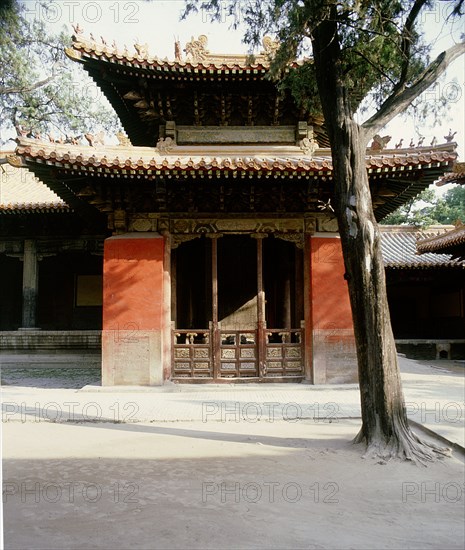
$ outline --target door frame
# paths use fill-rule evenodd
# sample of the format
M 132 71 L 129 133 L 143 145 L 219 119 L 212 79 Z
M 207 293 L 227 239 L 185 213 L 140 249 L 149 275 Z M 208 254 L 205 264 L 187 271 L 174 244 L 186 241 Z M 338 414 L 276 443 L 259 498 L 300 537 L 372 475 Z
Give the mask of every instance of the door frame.
M 309 328 L 303 319 L 299 328 L 289 329 L 268 329 L 266 325 L 266 316 L 263 261 L 263 239 L 269 237 L 267 233 L 242 232 L 233 234 L 248 235 L 256 240 L 257 306 L 257 330 L 222 330 L 219 318 L 218 295 L 218 239 L 226 235 L 219 233 L 205 233 L 205 237 L 211 239 L 211 269 L 212 317 L 208 329 L 175 329 L 175 322 L 170 323 L 171 333 L 171 377 L 177 381 L 196 382 L 236 382 L 252 381 L 269 382 L 286 380 L 302 381 L 306 376 L 309 361 L 305 343 L 308 341 Z M 255 376 L 239 377 L 229 377 L 221 376 L 222 333 L 237 332 L 236 343 L 240 350 L 239 333 L 255 333 L 256 360 L 257 364 Z M 211 361 L 210 376 L 205 375 L 201 377 L 189 376 L 176 376 L 176 361 L 181 358 L 175 355 L 182 350 L 185 360 L 195 364 L 195 353 L 201 354 L 204 360 Z M 273 377 L 269 372 L 268 366 L 272 363 L 280 363 L 286 372 L 285 366 L 292 363 L 292 354 L 300 354 L 294 363 L 298 360 L 301 364 L 301 372 L 295 375 Z M 305 252 L 307 247 L 304 247 L 304 260 L 301 265 L 303 270 L 302 279 L 302 307 L 305 318 L 310 319 L 307 315 L 309 310 L 305 283 L 309 280 L 309 265 Z M 176 307 L 176 286 L 174 286 L 171 302 Z M 270 336 L 283 340 L 279 342 L 270 343 Z M 176 273 L 174 273 L 172 279 L 176 285 Z M 197 348 L 195 342 L 196 338 L 201 342 Z M 195 369 L 192 365 L 190 371 L 193 375 Z M 172 263 L 173 269 L 176 270 L 176 264 Z M 178 342 L 179 337 L 186 342 Z M 206 351 L 209 347 L 208 360 Z

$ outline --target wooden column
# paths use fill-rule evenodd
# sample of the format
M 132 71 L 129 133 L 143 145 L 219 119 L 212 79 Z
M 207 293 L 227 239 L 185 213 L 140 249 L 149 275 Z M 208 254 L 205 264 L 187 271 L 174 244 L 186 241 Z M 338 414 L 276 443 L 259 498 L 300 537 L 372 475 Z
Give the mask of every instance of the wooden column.
M 171 321 L 176 327 L 177 317 L 177 254 L 176 249 L 172 249 L 171 252 Z M 169 239 L 172 241 L 172 238 Z
M 172 337 L 171 306 L 172 302 L 171 293 L 171 234 L 167 231 L 163 232 L 164 242 L 163 288 L 163 347 L 162 351 L 163 377 L 166 380 L 171 378 L 172 354 Z
M 304 362 L 305 382 L 312 384 L 314 383 L 313 363 L 313 326 L 312 303 L 311 265 L 311 256 L 310 235 L 305 233 L 304 238 L 303 274 L 304 278 L 303 284 L 304 292 L 304 327 L 305 331 L 304 340 L 305 344 L 304 353 Z
M 263 238 L 267 236 L 266 234 L 256 234 L 252 236 L 256 239 L 257 249 L 257 303 L 258 331 L 257 336 L 258 340 L 258 344 L 257 348 L 258 352 L 258 365 L 260 378 L 265 376 L 266 358 L 266 347 L 265 343 L 266 335 L 265 331 L 266 327 L 265 304 L 265 294 L 263 280 Z
M 215 328 L 217 328 L 218 322 L 218 267 L 217 262 L 218 254 L 217 249 L 218 242 L 217 238 L 213 238 L 212 234 L 211 243 L 211 257 L 212 279 L 212 321 Z
M 220 363 L 220 335 L 218 323 L 218 238 L 222 236 L 214 233 L 209 235 L 211 242 L 211 260 L 212 282 L 212 313 L 211 332 L 213 368 L 213 376 L 215 380 L 219 377 Z
M 283 307 L 283 314 L 284 328 L 288 330 L 292 328 L 291 317 L 292 312 L 291 295 L 291 278 L 289 257 L 288 253 L 290 252 L 286 251 L 286 258 L 284 259 L 283 266 L 285 270 L 285 274 L 283 284 L 284 295 L 283 298 L 284 302 Z
M 32 240 L 24 240 L 23 263 L 22 314 L 22 329 L 32 329 L 36 328 L 37 305 L 38 297 L 38 263 L 36 241 Z
M 301 321 L 305 320 L 304 304 L 305 300 L 304 281 L 304 264 L 303 257 L 304 251 L 299 248 L 295 248 L 295 287 L 294 291 L 295 313 L 295 318 L 296 326 L 299 327 Z

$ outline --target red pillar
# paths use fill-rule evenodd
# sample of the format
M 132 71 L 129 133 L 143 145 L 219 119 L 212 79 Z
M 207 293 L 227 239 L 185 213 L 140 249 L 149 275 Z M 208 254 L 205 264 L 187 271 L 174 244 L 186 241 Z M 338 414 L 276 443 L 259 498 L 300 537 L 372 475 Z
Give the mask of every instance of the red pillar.
M 315 236 L 310 239 L 311 266 L 310 271 L 311 290 L 312 339 L 313 347 L 313 381 L 316 384 L 357 382 L 357 365 L 355 351 L 352 317 L 347 284 L 344 278 L 345 271 L 340 241 L 339 237 L 329 237 Z
M 163 365 L 162 356 L 164 323 L 165 325 L 163 284 L 164 278 L 164 238 L 157 233 L 130 233 L 109 238 L 104 243 L 103 327 L 102 338 L 102 385 L 161 385 L 163 381 Z

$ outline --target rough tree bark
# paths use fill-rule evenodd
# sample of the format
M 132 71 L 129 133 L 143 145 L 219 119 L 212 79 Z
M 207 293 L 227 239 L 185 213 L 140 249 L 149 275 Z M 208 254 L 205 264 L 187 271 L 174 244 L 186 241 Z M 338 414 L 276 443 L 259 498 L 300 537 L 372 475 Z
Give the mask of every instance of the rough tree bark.
M 367 143 L 372 136 L 354 120 L 343 83 L 340 49 L 335 14 L 331 17 L 329 16 L 314 29 L 312 37 L 315 66 L 324 115 L 330 138 L 334 170 L 335 192 L 335 209 L 338 221 L 353 317 L 359 373 L 359 380 L 361 396 L 362 427 L 354 442 L 367 442 L 367 456 L 386 458 L 396 457 L 422 463 L 435 460 L 439 456 L 449 454 L 449 450 L 430 445 L 420 440 L 409 428 L 404 401 L 394 339 L 390 322 L 380 241 L 380 232 L 374 216 L 365 159 Z

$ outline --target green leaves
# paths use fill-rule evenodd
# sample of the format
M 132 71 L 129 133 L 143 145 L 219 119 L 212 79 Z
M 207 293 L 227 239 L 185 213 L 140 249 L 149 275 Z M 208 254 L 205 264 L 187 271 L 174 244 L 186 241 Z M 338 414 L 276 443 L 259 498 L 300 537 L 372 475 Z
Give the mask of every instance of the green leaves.
M 18 125 L 27 132 L 52 135 L 56 138 L 102 129 L 114 132 L 119 126 L 118 120 L 103 95 L 96 87 L 81 67 L 67 58 L 64 52 L 65 47 L 70 45 L 70 39 L 64 31 L 52 35 L 47 32 L 44 22 L 38 19 L 30 20 L 26 18 L 24 6 L 12 2 L 10 9 L 3 11 L 0 23 L 0 54 L 2 61 L 2 70 L 0 74 L 0 127 L 5 132 Z
M 426 227 L 437 224 L 454 224 L 458 220 L 465 221 L 465 187 L 457 185 L 448 190 L 442 197 L 437 197 L 432 189 L 427 189 L 420 194 L 414 199 L 410 200 L 394 212 L 386 217 L 381 223 L 389 225 L 407 224 L 422 227 Z

